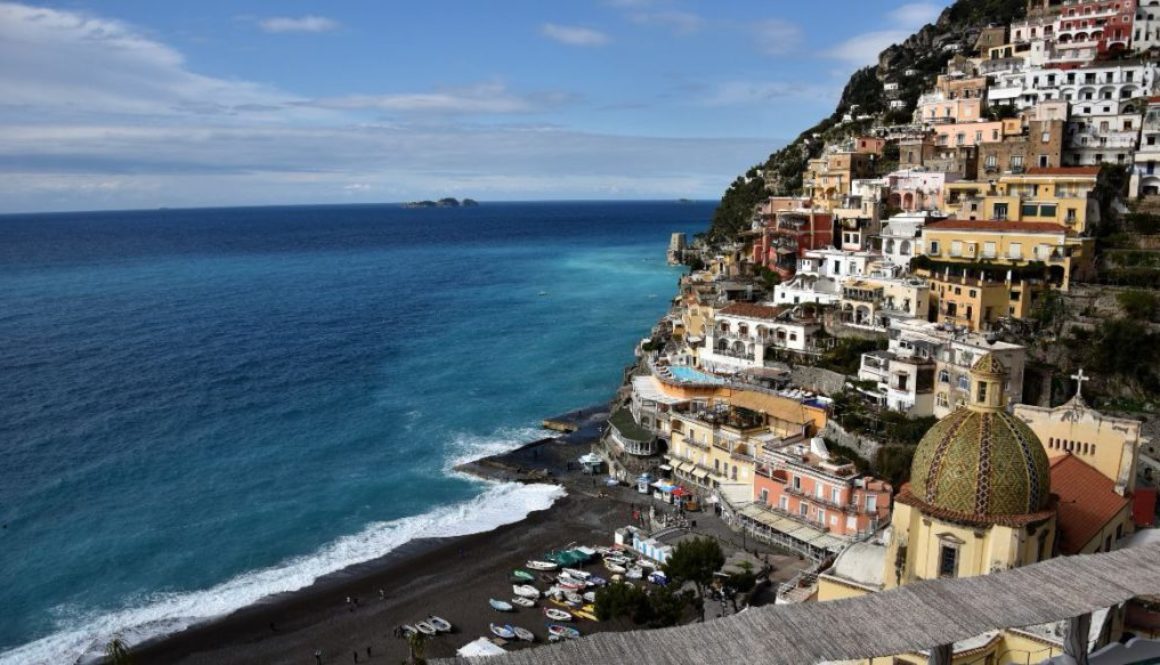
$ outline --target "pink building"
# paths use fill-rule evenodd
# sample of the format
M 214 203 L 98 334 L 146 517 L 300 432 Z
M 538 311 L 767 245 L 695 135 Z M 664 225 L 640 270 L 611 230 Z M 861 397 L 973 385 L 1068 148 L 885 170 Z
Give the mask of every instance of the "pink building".
M 1000 120 L 988 122 L 971 122 L 935 125 L 933 129 L 935 133 L 935 144 L 939 147 L 951 147 L 974 146 L 983 143 L 996 143 L 1001 141 L 1004 135 L 1004 122 Z
M 1055 47 L 1062 51 L 1094 48 L 1100 54 L 1125 50 L 1130 46 L 1136 3 L 1131 0 L 1073 0 L 1061 8 L 1055 31 Z
M 889 523 L 892 488 L 889 483 L 857 472 L 854 463 L 831 456 L 820 438 L 816 438 L 809 444 L 792 444 L 773 449 L 762 449 L 754 480 L 754 500 L 761 506 L 775 514 L 842 538 L 854 538 L 872 533 Z

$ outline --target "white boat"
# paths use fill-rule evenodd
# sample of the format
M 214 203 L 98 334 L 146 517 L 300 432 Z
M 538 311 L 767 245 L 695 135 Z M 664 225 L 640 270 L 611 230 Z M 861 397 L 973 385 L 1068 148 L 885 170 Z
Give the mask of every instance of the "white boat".
M 532 598 L 518 597 L 518 596 L 511 599 L 512 604 L 527 608 L 535 607 L 536 603 Z
M 493 599 L 489 599 L 489 605 L 495 610 L 503 612 L 511 612 L 514 608 L 510 603 L 492 598 Z
M 606 564 L 610 562 L 619 565 L 626 566 L 632 562 L 632 558 L 618 554 L 610 555 L 603 557 Z
M 453 628 L 452 624 L 439 616 L 431 616 L 426 620 L 439 632 L 451 632 Z
M 535 642 L 535 635 L 530 631 L 518 626 L 509 625 L 505 626 L 512 631 L 518 639 L 530 642 Z
M 579 590 L 587 587 L 586 581 L 574 579 L 566 576 L 562 576 L 557 579 L 557 584 L 558 588 L 566 590 Z
M 540 592 L 535 587 L 528 585 L 512 585 L 513 593 L 518 596 L 527 598 L 536 599 L 540 597 Z
M 641 558 L 635 563 L 640 567 L 651 570 L 656 570 L 659 566 L 654 562 L 647 559 Z
M 510 640 L 516 638 L 515 632 L 508 627 L 499 625 L 492 623 L 489 626 L 492 633 L 501 638 Z
M 430 623 L 426 621 L 421 621 L 414 624 L 418 631 L 426 635 L 433 636 L 438 632 L 434 626 Z
M 596 599 L 596 593 L 592 591 L 588 591 L 582 595 L 583 600 L 589 603 L 594 603 Z
M 544 612 L 545 616 L 554 621 L 572 621 L 573 618 L 572 614 L 564 610 L 555 608 L 545 608 Z
M 402 632 L 405 636 L 409 636 L 420 632 L 414 625 L 405 624 L 400 627 Z
M 643 578 L 644 574 L 643 569 L 638 566 L 634 565 L 628 568 L 625 574 L 626 578 L 630 580 L 639 580 Z
M 559 638 L 572 639 L 580 638 L 580 633 L 577 629 L 567 626 L 553 624 L 548 626 L 548 630 L 551 635 Z
M 525 567 L 536 570 L 547 571 L 556 570 L 559 566 L 555 563 L 539 560 L 530 560 L 526 562 Z
M 564 590 L 563 594 L 566 600 L 569 604 L 576 605 L 580 605 L 584 603 L 583 599 L 581 595 L 575 592 L 567 590 Z
M 561 572 L 568 576 L 578 580 L 587 580 L 592 574 L 588 572 L 571 568 L 564 568 Z
M 618 574 L 622 574 L 626 573 L 627 568 L 626 570 L 625 566 L 618 564 L 606 559 L 605 562 L 605 566 L 610 572 Z

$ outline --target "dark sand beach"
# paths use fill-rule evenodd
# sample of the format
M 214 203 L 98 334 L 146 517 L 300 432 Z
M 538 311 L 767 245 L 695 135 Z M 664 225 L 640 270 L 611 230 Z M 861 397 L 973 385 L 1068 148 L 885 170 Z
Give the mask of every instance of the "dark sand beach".
M 522 626 L 537 634 L 537 646 L 547 642 L 546 621 L 539 607 L 502 615 L 488 607 L 488 598 L 511 599 L 510 572 L 532 558 L 571 544 L 612 544 L 614 529 L 632 523 L 634 506 L 646 506 L 650 500 L 628 488 L 605 488 L 599 479 L 567 469 L 590 446 L 570 436 L 571 444 L 561 439 L 536 442 L 511 453 L 470 463 L 463 469 L 487 478 L 528 482 L 543 481 L 564 484 L 569 494 L 550 508 L 530 514 L 526 519 L 488 532 L 453 538 L 415 541 L 382 558 L 325 577 L 307 588 L 281 595 L 133 650 L 137 665 L 219 665 L 269 663 L 315 663 L 315 650 L 323 652 L 322 663 L 354 663 L 356 651 L 360 663 L 400 663 L 408 656 L 407 642 L 392 635 L 394 627 L 437 615 L 455 624 L 454 632 L 428 640 L 425 655 L 429 658 L 454 656 L 457 648 L 488 633 L 490 621 Z M 582 621 L 574 625 L 584 633 L 634 628 L 629 623 Z M 774 557 L 779 578 L 791 576 L 798 566 L 795 557 Z M 702 521 L 721 529 L 715 518 L 704 516 Z M 530 643 L 512 643 L 504 648 L 530 648 Z

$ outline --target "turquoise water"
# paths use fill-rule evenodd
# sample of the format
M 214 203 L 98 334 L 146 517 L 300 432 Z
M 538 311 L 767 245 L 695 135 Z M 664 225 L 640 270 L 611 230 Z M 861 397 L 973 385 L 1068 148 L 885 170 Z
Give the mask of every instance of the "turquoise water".
M 449 472 L 455 463 L 531 441 L 542 417 L 610 398 L 637 341 L 664 312 L 680 273 L 663 262 L 669 232 L 702 230 L 711 212 L 709 204 L 489 204 L 473 209 L 407 210 L 386 206 L 182 210 L 0 217 L 0 448 L 1 586 L 0 663 L 67 663 L 118 631 L 135 641 L 233 610 L 269 594 L 305 586 L 318 576 L 385 553 L 417 535 L 449 535 L 488 529 L 549 505 L 559 494 L 549 487 L 486 484 Z
M 679 381 L 691 383 L 714 384 L 722 384 L 725 382 L 722 378 L 708 374 L 686 366 L 669 366 L 669 372 Z

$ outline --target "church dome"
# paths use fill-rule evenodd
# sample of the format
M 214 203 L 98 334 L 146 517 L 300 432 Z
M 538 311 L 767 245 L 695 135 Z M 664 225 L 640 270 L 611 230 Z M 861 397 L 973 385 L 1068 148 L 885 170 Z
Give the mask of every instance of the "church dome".
M 988 352 L 971 368 L 971 400 L 934 425 L 923 437 L 916 450 L 912 465 L 909 492 L 920 508 L 946 513 L 948 517 L 977 522 L 993 522 L 1005 517 L 1025 516 L 1043 511 L 1048 507 L 1050 492 L 1049 462 L 1044 448 L 1036 435 L 1025 423 L 1005 411 L 1003 387 L 1007 371 L 999 360 Z

